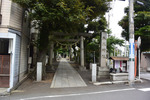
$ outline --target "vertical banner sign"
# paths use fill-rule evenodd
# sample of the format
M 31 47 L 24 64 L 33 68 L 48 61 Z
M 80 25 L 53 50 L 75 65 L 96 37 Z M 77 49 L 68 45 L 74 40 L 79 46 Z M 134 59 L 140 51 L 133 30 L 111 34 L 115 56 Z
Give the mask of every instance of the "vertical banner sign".
M 134 53 L 135 49 L 134 51 L 135 47 L 134 43 L 131 44 L 130 42 L 129 49 L 130 52 L 129 53 L 129 58 L 134 58 Z
M 135 46 L 134 42 L 133 45 L 133 58 L 134 58 Z
M 129 58 L 131 58 L 131 42 L 129 45 Z

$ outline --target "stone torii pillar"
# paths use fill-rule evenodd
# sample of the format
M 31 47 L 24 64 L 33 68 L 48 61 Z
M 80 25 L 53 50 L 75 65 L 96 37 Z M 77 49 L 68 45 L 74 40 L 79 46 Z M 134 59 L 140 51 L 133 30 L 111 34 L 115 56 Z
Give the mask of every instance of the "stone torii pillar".
M 85 70 L 84 61 L 84 37 L 82 35 L 80 38 L 80 70 Z
M 109 70 L 107 66 L 106 65 L 106 56 L 107 50 L 106 52 L 107 48 L 106 49 L 107 45 L 107 33 L 103 32 L 101 34 L 101 39 L 100 52 L 100 63 L 99 61 L 100 65 L 98 69 L 98 78 L 109 78 Z

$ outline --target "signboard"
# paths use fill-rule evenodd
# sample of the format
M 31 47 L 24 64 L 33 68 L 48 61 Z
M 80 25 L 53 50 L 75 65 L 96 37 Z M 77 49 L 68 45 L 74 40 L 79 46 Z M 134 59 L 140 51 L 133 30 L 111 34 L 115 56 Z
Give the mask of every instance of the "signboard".
M 134 43 L 130 43 L 129 48 L 129 58 L 134 58 L 134 53 L 135 47 Z

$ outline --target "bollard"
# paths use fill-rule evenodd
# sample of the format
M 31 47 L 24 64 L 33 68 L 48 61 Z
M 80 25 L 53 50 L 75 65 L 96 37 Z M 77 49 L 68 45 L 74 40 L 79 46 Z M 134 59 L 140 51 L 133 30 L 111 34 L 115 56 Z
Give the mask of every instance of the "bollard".
M 94 63 L 90 63 L 90 70 L 92 70 L 92 64 Z
M 37 62 L 37 81 L 41 81 L 42 79 L 42 62 Z
M 92 82 L 96 82 L 97 70 L 97 64 L 91 64 L 92 66 Z

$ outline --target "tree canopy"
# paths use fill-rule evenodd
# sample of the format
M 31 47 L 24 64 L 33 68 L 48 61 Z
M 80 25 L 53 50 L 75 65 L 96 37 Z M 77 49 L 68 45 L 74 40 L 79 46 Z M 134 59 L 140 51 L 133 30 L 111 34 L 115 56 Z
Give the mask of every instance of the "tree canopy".
M 52 32 L 60 32 L 67 33 L 71 35 L 71 33 L 76 33 L 81 31 L 84 32 L 84 24 L 86 24 L 88 23 L 99 16 L 101 16 L 105 14 L 105 12 L 109 9 L 108 2 L 112 0 L 12 0 L 12 1 L 17 3 L 23 7 L 24 9 L 24 10 L 28 11 L 31 21 L 33 20 L 37 20 L 39 25 L 40 33 L 40 41 L 44 41 L 39 43 L 47 43 L 48 43 L 48 39 L 47 39 Z M 40 44 L 42 45 L 44 44 Z
M 139 2 L 135 1 L 134 6 L 135 14 L 134 12 L 135 16 L 134 21 L 135 25 L 134 23 L 135 33 L 135 38 L 136 40 L 138 36 L 141 36 L 142 40 L 142 44 L 141 47 L 142 51 L 149 50 L 150 50 L 150 46 L 147 45 L 150 44 L 150 42 L 146 40 L 150 39 L 150 0 L 139 0 L 137 1 Z M 123 28 L 122 35 L 126 40 L 129 40 L 129 29 L 128 14 L 128 8 L 126 8 L 125 11 L 126 12 L 126 16 L 124 16 L 124 17 L 119 23 L 119 25 Z
M 37 20 L 41 22 L 40 24 L 43 24 L 48 23 L 50 27 L 49 26 L 49 31 L 60 31 L 65 33 L 66 32 L 73 32 L 78 31 L 78 27 L 82 24 L 84 23 L 84 24 L 89 20 L 91 20 L 102 14 L 103 14 L 107 11 L 108 7 L 106 1 L 111 1 L 109 0 L 11 0 L 21 5 L 25 10 L 29 11 L 30 17 L 33 20 Z

